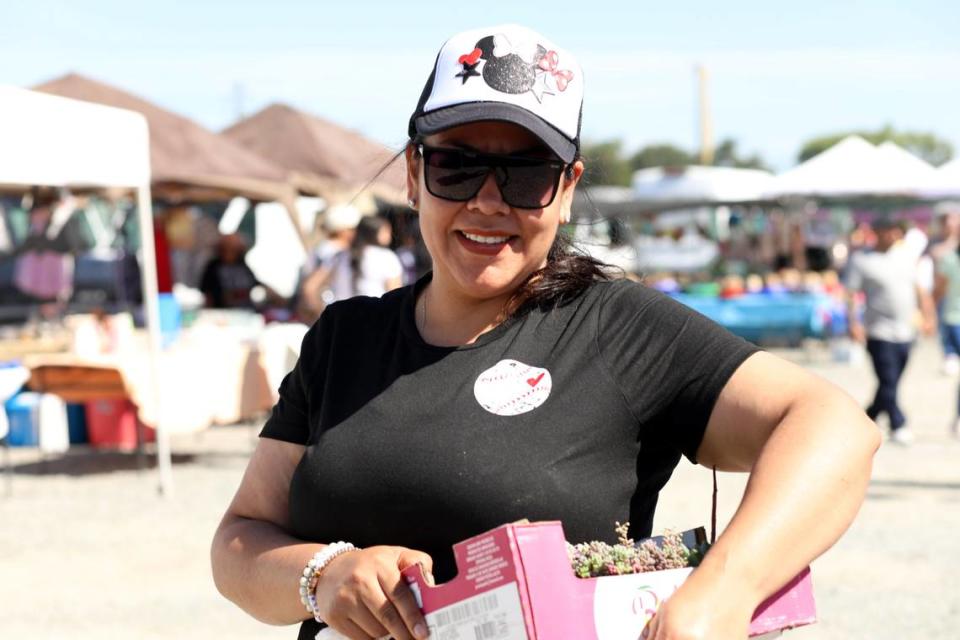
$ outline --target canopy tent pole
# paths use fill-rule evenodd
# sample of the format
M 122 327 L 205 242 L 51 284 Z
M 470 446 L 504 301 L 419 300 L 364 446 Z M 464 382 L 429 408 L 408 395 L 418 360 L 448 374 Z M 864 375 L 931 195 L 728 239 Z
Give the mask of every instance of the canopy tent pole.
M 160 368 L 161 336 L 158 284 L 156 264 L 152 204 L 149 184 L 145 184 L 137 188 L 137 206 L 139 222 L 141 246 L 141 272 L 145 321 L 149 339 L 150 364 L 154 380 L 153 391 L 157 408 L 155 429 L 156 433 L 159 481 L 159 493 L 166 497 L 172 496 L 173 488 L 171 453 L 169 439 L 163 420 L 163 400 L 161 390 Z

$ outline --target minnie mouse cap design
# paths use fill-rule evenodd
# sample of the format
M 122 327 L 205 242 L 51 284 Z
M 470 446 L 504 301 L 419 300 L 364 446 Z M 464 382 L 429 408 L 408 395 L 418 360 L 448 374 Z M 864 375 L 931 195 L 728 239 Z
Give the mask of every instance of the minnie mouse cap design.
M 411 137 L 427 135 L 460 125 L 479 121 L 503 121 L 520 125 L 536 135 L 565 162 L 572 162 L 578 152 L 583 89 L 582 71 L 573 56 L 534 31 L 518 25 L 504 25 L 497 27 L 473 30 L 454 35 L 442 47 L 409 124 L 408 132 Z

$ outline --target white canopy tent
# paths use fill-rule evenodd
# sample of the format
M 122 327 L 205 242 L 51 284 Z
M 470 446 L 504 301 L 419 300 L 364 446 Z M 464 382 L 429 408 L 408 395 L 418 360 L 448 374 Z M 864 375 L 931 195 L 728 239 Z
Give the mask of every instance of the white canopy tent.
M 11 87 L 0 85 L 0 187 L 27 188 L 34 186 L 63 187 L 123 187 L 136 191 L 141 244 L 141 270 L 146 322 L 149 334 L 153 367 L 157 366 L 161 342 L 150 183 L 149 131 L 145 118 L 138 113 Z M 160 419 L 156 424 L 161 493 L 169 494 L 172 488 L 172 474 L 169 438 Z
M 937 172 L 932 166 L 891 142 L 884 143 L 878 147 L 857 136 L 849 136 L 828 149 L 799 165 L 777 176 L 765 195 L 770 198 L 779 198 L 795 196 L 814 197 L 918 196 L 935 184 Z
M 960 158 L 957 158 L 940 166 L 937 170 L 938 174 L 942 176 L 951 176 L 960 181 Z
M 768 171 L 725 167 L 699 166 L 689 166 L 675 169 L 659 167 L 637 170 L 632 177 L 633 196 L 637 201 L 658 204 L 711 203 L 729 203 L 757 201 L 769 187 L 773 177 Z
M 935 170 L 935 177 L 934 184 L 924 191 L 924 195 L 928 198 L 933 199 L 953 199 L 960 198 L 960 158 L 951 161 L 941 166 Z

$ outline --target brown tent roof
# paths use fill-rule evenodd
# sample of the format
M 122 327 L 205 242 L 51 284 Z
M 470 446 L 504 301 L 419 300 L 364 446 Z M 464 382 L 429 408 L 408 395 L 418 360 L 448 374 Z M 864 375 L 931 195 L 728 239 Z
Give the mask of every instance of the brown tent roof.
M 145 116 L 149 124 L 152 179 L 156 183 L 168 182 L 219 188 L 248 193 L 282 191 L 279 184 L 286 181 L 287 173 L 283 168 L 259 156 L 231 140 L 208 130 L 188 119 L 168 111 L 124 91 L 76 74 L 69 74 L 34 87 L 38 91 L 135 111 Z
M 396 155 L 385 147 L 357 133 L 315 116 L 310 115 L 283 104 L 273 104 L 230 127 L 222 133 L 252 151 L 297 174 L 294 180 L 300 187 L 314 185 L 319 189 L 322 184 L 338 183 L 358 187 L 365 185 Z M 396 159 L 377 180 L 374 186 L 374 194 L 389 200 L 403 202 L 405 172 L 403 159 Z

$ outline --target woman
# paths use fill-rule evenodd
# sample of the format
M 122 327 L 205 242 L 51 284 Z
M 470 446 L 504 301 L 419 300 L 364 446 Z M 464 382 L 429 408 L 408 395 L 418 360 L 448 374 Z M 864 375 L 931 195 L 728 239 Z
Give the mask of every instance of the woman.
M 399 288 L 402 284 L 403 268 L 398 257 L 388 248 L 392 237 L 389 221 L 379 216 L 367 216 L 360 219 L 356 229 L 356 235 L 350 249 L 350 263 L 354 295 L 378 297 L 389 291 Z
M 634 538 L 649 534 L 657 495 L 682 455 L 716 469 L 752 471 L 743 503 L 700 567 L 654 618 L 651 638 L 744 638 L 754 608 L 838 539 L 861 505 L 879 438 L 876 428 L 846 394 L 801 369 L 763 353 L 663 295 L 607 273 L 598 263 L 572 253 L 557 228 L 569 218 L 574 189 L 585 167 L 578 154 L 582 75 L 572 56 L 532 31 L 513 25 L 458 34 L 442 48 L 409 126 L 407 189 L 435 269 L 417 283 L 376 300 L 361 298 L 330 306 L 305 339 L 299 362 L 283 383 L 279 400 L 214 541 L 212 553 L 215 582 L 226 596 L 260 620 L 281 625 L 302 621 L 300 638 L 313 638 L 320 619 L 350 638 L 423 638 L 425 623 L 399 571 L 419 562 L 441 582 L 454 575 L 451 544 L 517 518 L 560 519 L 570 541 L 610 538 L 614 520 L 629 520 Z M 305 608 L 297 594 L 302 574 L 305 578 Z M 359 551 L 333 541 L 351 541 Z

